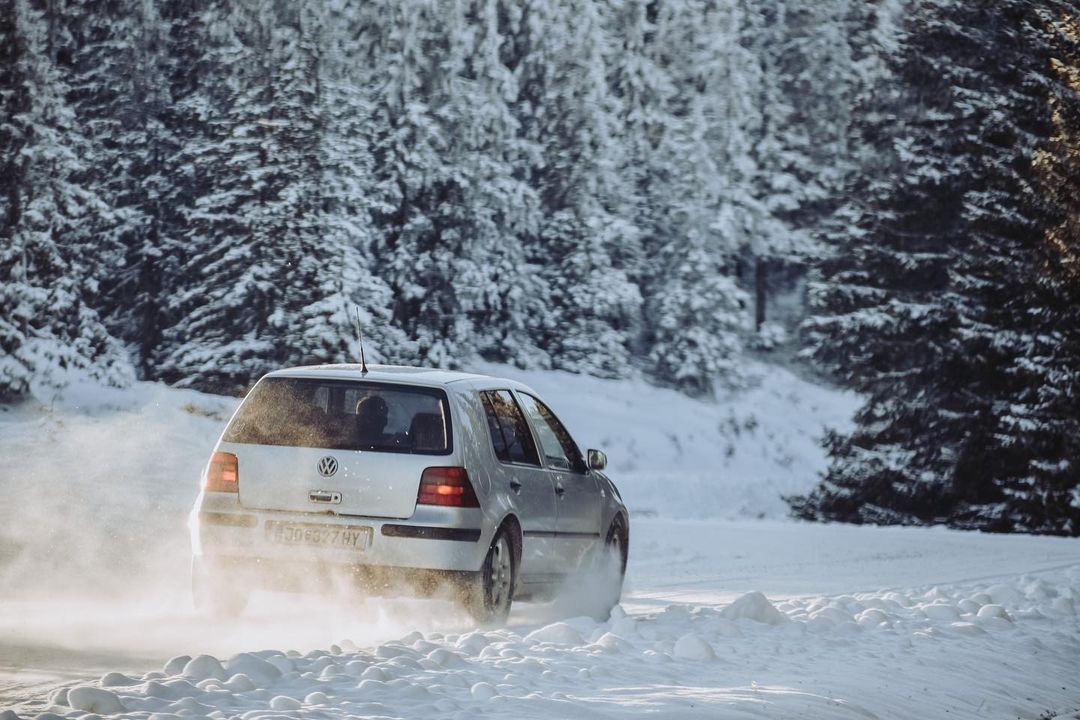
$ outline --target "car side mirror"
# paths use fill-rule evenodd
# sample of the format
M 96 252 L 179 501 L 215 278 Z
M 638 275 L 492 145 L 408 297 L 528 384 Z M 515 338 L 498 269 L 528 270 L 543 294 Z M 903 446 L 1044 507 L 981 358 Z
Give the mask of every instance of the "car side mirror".
M 607 458 L 605 453 L 599 450 L 593 449 L 589 449 L 587 452 L 587 459 L 588 467 L 593 470 L 603 470 L 607 464 Z

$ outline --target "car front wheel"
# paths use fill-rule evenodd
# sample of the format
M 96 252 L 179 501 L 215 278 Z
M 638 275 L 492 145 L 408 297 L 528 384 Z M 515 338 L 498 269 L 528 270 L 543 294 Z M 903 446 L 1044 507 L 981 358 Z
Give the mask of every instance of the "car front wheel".
M 612 610 L 620 601 L 623 587 L 628 556 L 628 534 L 622 517 L 616 517 L 608 531 L 605 542 L 597 555 L 592 573 L 599 583 L 596 593 L 587 609 L 594 618 L 600 621 L 606 621 L 610 616 Z

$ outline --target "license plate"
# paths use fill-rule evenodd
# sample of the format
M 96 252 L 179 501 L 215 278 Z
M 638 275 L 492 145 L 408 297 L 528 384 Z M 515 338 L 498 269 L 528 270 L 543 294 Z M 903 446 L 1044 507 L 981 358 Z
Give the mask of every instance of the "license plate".
M 278 544 L 329 547 L 356 550 L 364 550 L 369 546 L 373 528 L 360 526 L 346 526 L 276 521 L 268 521 L 266 527 L 266 535 L 270 541 Z

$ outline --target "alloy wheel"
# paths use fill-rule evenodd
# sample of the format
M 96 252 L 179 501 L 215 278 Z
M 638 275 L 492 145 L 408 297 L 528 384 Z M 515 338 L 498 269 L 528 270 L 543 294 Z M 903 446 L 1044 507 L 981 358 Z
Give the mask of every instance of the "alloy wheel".
M 489 606 L 495 615 L 501 616 L 509 604 L 512 578 L 512 560 L 510 547 L 505 535 L 501 535 L 492 548 L 489 558 L 489 568 L 490 578 L 488 588 L 488 596 Z

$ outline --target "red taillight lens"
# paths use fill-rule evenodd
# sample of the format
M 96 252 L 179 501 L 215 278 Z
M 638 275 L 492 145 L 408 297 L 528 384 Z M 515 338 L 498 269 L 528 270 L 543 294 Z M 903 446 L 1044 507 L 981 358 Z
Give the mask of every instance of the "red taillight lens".
M 462 467 L 430 467 L 425 469 L 422 475 L 416 504 L 479 508 L 478 499 L 468 477 L 467 471 Z
M 207 468 L 205 490 L 209 491 L 238 493 L 238 460 L 236 455 L 223 452 L 214 452 Z

